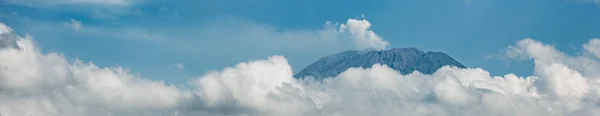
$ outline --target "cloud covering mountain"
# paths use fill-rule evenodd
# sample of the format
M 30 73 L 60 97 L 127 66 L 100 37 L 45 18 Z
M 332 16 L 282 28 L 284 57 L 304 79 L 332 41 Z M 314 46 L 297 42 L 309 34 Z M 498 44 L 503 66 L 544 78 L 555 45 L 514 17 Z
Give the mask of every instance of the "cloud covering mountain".
M 99 67 L 90 62 L 79 60 L 67 60 L 62 54 L 53 52 L 44 53 L 39 50 L 31 36 L 22 37 L 17 35 L 7 26 L 0 24 L 0 99 L 0 115 L 13 116 L 81 116 L 103 116 L 107 115 L 120 116 L 139 115 L 160 116 L 219 115 L 290 115 L 356 116 L 369 115 L 433 115 L 437 116 L 456 115 L 476 116 L 481 115 L 499 116 L 510 115 L 542 116 L 563 115 L 573 115 L 590 116 L 600 113 L 599 103 L 600 75 L 596 70 L 600 68 L 598 43 L 599 39 L 593 39 L 588 43 L 583 45 L 585 54 L 576 56 L 571 56 L 559 51 L 554 47 L 529 38 L 519 41 L 514 45 L 506 48 L 506 56 L 518 60 L 533 60 L 535 65 L 534 75 L 525 77 L 512 74 L 501 76 L 492 76 L 488 71 L 478 68 L 468 68 L 464 69 L 446 66 L 431 74 L 423 74 L 418 72 L 403 74 L 385 65 L 375 65 L 363 68 L 351 68 L 332 78 L 321 81 L 316 81 L 309 78 L 301 80 L 293 78 L 293 72 L 286 58 L 282 56 L 273 56 L 266 59 L 239 63 L 235 66 L 209 72 L 195 78 L 183 85 L 170 85 L 157 80 L 151 80 L 132 73 L 122 67 Z

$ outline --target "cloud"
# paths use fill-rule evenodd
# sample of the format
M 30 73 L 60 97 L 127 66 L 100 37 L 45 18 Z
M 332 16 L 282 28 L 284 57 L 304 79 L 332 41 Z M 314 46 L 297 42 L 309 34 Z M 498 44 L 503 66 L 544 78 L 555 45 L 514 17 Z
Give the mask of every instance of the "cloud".
M 142 0 L 3 0 L 3 2 L 10 4 L 27 6 L 34 7 L 47 7 L 51 6 L 68 5 L 100 5 L 121 6 L 125 6 L 133 4 L 137 2 L 140 2 Z
M 594 55 L 599 58 L 600 58 L 600 39 L 596 38 L 592 39 L 588 42 L 589 43 L 583 45 L 583 48 L 588 52 Z
M 178 63 L 173 64 L 175 65 L 177 69 L 181 69 L 179 70 L 186 68 L 182 65 L 184 64 Z
M 298 46 L 310 48 L 315 48 L 314 45 L 324 48 L 332 47 L 337 48 L 357 50 L 370 49 L 378 50 L 388 48 L 390 44 L 370 29 L 371 25 L 369 21 L 365 19 L 354 19 L 350 18 L 344 23 L 336 23 L 329 21 L 325 22 L 324 27 L 320 29 L 296 30 L 290 30 L 282 29 L 249 21 L 223 19 L 227 21 L 219 21 L 209 22 L 196 32 L 194 32 L 205 38 L 232 39 L 239 41 L 247 40 L 253 43 L 277 43 L 273 45 L 282 45 L 277 49 L 294 47 Z M 266 45 L 260 44 L 261 47 Z M 226 31 L 226 35 L 222 33 Z M 244 42 L 246 45 L 248 42 Z
M 341 24 L 339 28 L 339 32 L 342 33 L 346 33 L 350 35 L 350 37 L 353 41 L 357 48 L 362 49 L 373 49 L 378 50 L 385 49 L 389 47 L 389 42 L 386 41 L 381 37 L 371 30 L 370 31 L 371 24 L 370 22 L 364 19 L 360 20 L 354 19 L 349 19 L 345 24 Z
M 104 115 L 116 113 L 122 113 L 122 115 L 133 114 L 138 114 L 147 110 L 155 109 L 155 110 L 168 109 L 177 106 L 187 95 L 181 90 L 171 85 L 167 85 L 159 81 L 154 81 L 142 78 L 136 75 L 131 74 L 125 69 L 121 67 L 98 67 L 91 63 L 85 63 L 79 60 L 72 61 L 68 61 L 61 55 L 57 53 L 49 53 L 45 54 L 41 53 L 35 45 L 30 37 L 25 38 L 17 36 L 11 32 L 1 34 L 13 34 L 12 36 L 1 36 L 3 40 L 15 40 L 16 47 L 1 48 L 0 51 L 0 115 L 43 115 L 47 116 L 68 115 L 72 116 L 79 115 Z M 12 30 L 9 28 L 2 28 L 2 30 Z M 15 38 L 4 38 L 6 37 L 17 37 Z
M 104 33 L 97 36 L 105 36 L 120 35 L 112 38 L 135 38 L 155 41 L 169 47 L 163 49 L 171 49 L 179 55 L 190 56 L 208 62 L 202 67 L 208 67 L 201 70 L 207 70 L 224 67 L 230 65 L 250 59 L 264 58 L 272 55 L 281 55 L 288 56 L 292 59 L 290 64 L 294 64 L 294 70 L 298 70 L 313 62 L 313 57 L 320 57 L 347 50 L 360 50 L 369 49 L 369 47 L 361 46 L 363 42 L 358 39 L 366 37 L 352 34 L 349 28 L 345 28 L 343 32 L 339 30 L 341 25 L 348 25 L 346 20 L 341 24 L 332 21 L 326 22 L 320 27 L 305 29 L 282 28 L 236 17 L 220 17 L 214 20 L 207 20 L 198 26 L 193 24 L 181 27 L 177 30 L 151 29 L 136 29 L 144 31 L 134 31 L 120 30 L 114 32 L 123 34 Z M 368 32 L 358 32 L 363 33 L 371 32 L 375 36 L 372 30 L 362 30 Z M 86 26 L 86 32 L 90 32 L 90 28 Z M 212 44 L 214 43 L 223 43 L 221 44 Z M 220 50 L 216 53 L 214 50 Z
M 351 68 L 334 78 L 318 82 L 311 80 L 294 80 L 284 58 L 277 56 L 265 60 L 242 63 L 235 67 L 225 69 L 219 72 L 213 72 L 194 81 L 197 89 L 197 95 L 202 96 L 205 107 L 234 109 L 250 115 L 386 115 L 519 115 L 530 115 L 534 116 L 551 115 L 591 115 L 600 112 L 597 105 L 599 84 L 598 79 L 581 75 L 580 70 L 569 67 L 565 62 L 569 62 L 565 55 L 552 47 L 531 39 L 525 39 L 510 47 L 511 53 L 520 53 L 516 56 L 534 59 L 536 76 L 520 77 L 510 73 L 503 76 L 491 76 L 489 72 L 479 68 L 462 69 L 453 67 L 445 66 L 433 74 L 427 75 L 416 72 L 406 75 L 402 75 L 396 71 L 384 65 L 377 65 L 367 68 Z M 285 104 L 295 110 L 279 109 L 281 104 Z
M 117 20 L 125 16 L 129 16 L 137 14 L 136 10 L 136 6 L 146 0 L 0 0 L 1 3 L 12 6 L 20 6 L 32 8 L 39 10 L 47 11 L 51 12 L 70 13 L 81 14 L 93 20 L 95 19 L 102 20 Z
M 68 28 L 72 28 L 74 30 L 78 32 L 82 30 L 83 26 L 82 22 L 74 19 L 70 19 L 70 22 L 63 22 L 63 25 Z
M 200 77 L 191 83 L 198 89 L 195 93 L 202 98 L 202 101 L 206 107 L 212 108 L 227 107 L 231 107 L 232 109 L 247 110 L 252 112 L 245 112 L 255 115 L 302 115 L 311 108 L 312 104 L 304 100 L 298 95 L 302 95 L 302 89 L 292 76 L 291 66 L 287 64 L 287 59 L 281 56 L 274 56 L 266 60 L 262 60 L 245 63 L 241 63 L 236 66 L 231 68 L 227 68 L 220 72 L 211 72 L 204 76 Z
M 569 56 L 557 50 L 553 47 L 532 39 L 524 39 L 507 48 L 506 54 L 511 58 L 523 60 L 533 60 L 535 65 L 535 75 L 526 77 L 509 74 L 502 76 L 493 76 L 482 68 L 470 68 L 464 69 L 446 66 L 429 75 L 416 72 L 404 75 L 384 65 L 375 65 L 371 67 L 359 67 L 348 69 L 336 77 L 318 81 L 308 78 L 299 80 L 292 77 L 293 73 L 287 59 L 282 56 L 273 56 L 263 60 L 256 60 L 240 63 L 235 66 L 209 72 L 193 79 L 184 85 L 178 86 L 165 84 L 160 81 L 150 80 L 131 73 L 123 67 L 99 67 L 90 62 L 78 60 L 70 61 L 59 53 L 41 53 L 30 36 L 22 37 L 15 35 L 9 27 L 0 25 L 1 34 L 10 36 L 1 36 L 0 40 L 11 40 L 17 47 L 0 47 L 0 115 L 14 115 L 75 116 L 82 115 L 95 116 L 114 115 L 118 116 L 139 115 L 173 116 L 202 115 L 284 115 L 288 116 L 305 115 L 348 116 L 379 115 L 432 115 L 436 116 L 459 115 L 488 115 L 495 116 L 516 115 L 523 116 L 571 115 L 590 116 L 600 113 L 599 102 L 600 75 L 592 72 L 598 66 L 598 60 L 588 56 Z M 594 44 L 590 42 L 582 46 L 588 46 Z M 590 54 L 598 50 L 589 49 Z
M 534 61 L 536 75 L 545 78 L 540 78 L 537 85 L 541 92 L 545 92 L 549 97 L 563 102 L 564 111 L 598 112 L 598 106 L 592 105 L 591 109 L 585 109 L 586 103 L 584 102 L 591 102 L 596 105 L 598 101 L 594 100 L 600 93 L 597 92 L 600 82 L 599 78 L 600 74 L 596 72 L 600 65 L 597 59 L 587 56 L 568 56 L 557 50 L 552 46 L 543 44 L 541 42 L 530 39 L 525 39 L 520 41 L 514 46 L 510 46 L 507 53 L 514 54 L 511 56 L 518 56 L 535 60 Z M 582 45 L 586 50 L 587 54 L 592 54 L 598 50 L 594 49 L 588 49 L 595 44 L 596 39 L 592 39 L 589 43 Z

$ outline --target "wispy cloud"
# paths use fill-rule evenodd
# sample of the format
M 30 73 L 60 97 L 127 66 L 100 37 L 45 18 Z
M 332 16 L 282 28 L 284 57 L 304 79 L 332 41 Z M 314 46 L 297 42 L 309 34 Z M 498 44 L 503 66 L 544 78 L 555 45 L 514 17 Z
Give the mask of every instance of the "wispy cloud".
M 371 24 L 366 20 L 350 19 L 342 23 L 335 23 L 331 21 L 324 22 L 323 28 L 317 29 L 295 29 L 293 30 L 266 25 L 249 20 L 230 18 L 219 19 L 212 21 L 206 21 L 204 25 L 179 28 L 184 31 L 173 34 L 171 41 L 177 43 L 178 47 L 206 47 L 216 48 L 226 53 L 233 53 L 237 51 L 228 51 L 228 46 L 223 46 L 211 44 L 205 44 L 198 46 L 198 43 L 214 42 L 219 42 L 237 46 L 243 48 L 249 51 L 258 50 L 276 51 L 295 50 L 298 52 L 317 51 L 334 51 L 351 50 L 374 49 L 384 49 L 390 47 L 390 44 L 370 29 Z M 185 49 L 192 49 L 190 48 L 182 48 Z
M 134 4 L 138 2 L 141 2 L 141 0 L 1 0 L 5 3 L 11 4 L 18 5 L 33 7 L 53 7 L 63 5 L 102 5 L 121 6 L 126 6 Z
M 159 11 L 167 13 L 172 17 L 175 18 L 179 17 L 179 15 L 177 11 L 170 9 L 163 5 L 160 5 L 159 9 L 158 7 Z
M 83 25 L 82 22 L 74 19 L 70 19 L 70 21 L 68 22 L 63 22 L 63 24 L 65 27 L 73 29 L 73 30 L 78 32 L 82 30 L 83 29 Z
M 583 45 L 583 47 L 587 52 L 592 54 L 593 55 L 594 55 L 599 58 L 600 58 L 600 39 L 596 38 L 591 40 L 588 43 Z
M 179 63 L 176 63 L 174 64 L 177 69 L 181 70 L 185 68 L 184 65 L 178 62 Z
M 91 19 L 108 20 L 118 20 L 120 17 L 128 15 L 136 14 L 136 7 L 140 4 L 146 0 L 0 0 L 0 2 L 5 3 L 5 5 L 23 6 L 28 7 L 32 9 L 54 11 L 58 11 L 61 13 L 75 13 L 82 14 L 86 16 Z

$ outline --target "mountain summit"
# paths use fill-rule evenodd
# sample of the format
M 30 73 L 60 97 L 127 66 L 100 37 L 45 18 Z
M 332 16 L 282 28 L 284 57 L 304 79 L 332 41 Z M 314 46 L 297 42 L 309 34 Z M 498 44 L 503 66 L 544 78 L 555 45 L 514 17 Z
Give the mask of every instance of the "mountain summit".
M 386 65 L 404 74 L 412 73 L 414 71 L 418 71 L 425 74 L 431 74 L 433 73 L 443 66 L 448 65 L 455 66 L 460 68 L 464 68 L 466 67 L 443 52 L 428 52 L 426 53 L 415 48 L 394 48 L 394 49 L 378 51 L 359 51 L 355 50 L 347 51 L 324 57 L 297 73 L 294 77 L 299 78 L 303 78 L 307 76 L 311 76 L 319 79 L 336 76 L 351 67 L 363 67 L 368 68 L 375 64 L 381 64 Z

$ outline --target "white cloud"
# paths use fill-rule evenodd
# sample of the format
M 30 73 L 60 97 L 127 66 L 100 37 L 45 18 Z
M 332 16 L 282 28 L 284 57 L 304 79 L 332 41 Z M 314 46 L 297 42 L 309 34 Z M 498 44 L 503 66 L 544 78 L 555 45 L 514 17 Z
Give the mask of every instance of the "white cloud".
M 47 116 L 62 115 L 107 115 L 108 113 L 137 114 L 144 111 L 165 110 L 178 106 L 180 102 L 190 95 L 172 85 L 166 85 L 160 81 L 154 81 L 142 78 L 136 75 L 130 74 L 127 70 L 120 67 L 98 67 L 91 63 L 85 63 L 79 60 L 72 62 L 67 61 L 62 55 L 55 53 L 44 54 L 40 52 L 33 42 L 31 38 L 24 38 L 16 36 L 2 36 L 3 41 L 7 37 L 16 37 L 16 47 L 0 48 L 0 98 L 0 115 L 43 115 Z
M 364 19 L 360 20 L 354 19 L 349 19 L 345 24 L 341 24 L 339 28 L 339 32 L 342 33 L 347 33 L 354 43 L 359 49 L 373 49 L 378 50 L 385 49 L 389 47 L 389 43 L 386 41 L 381 37 L 371 30 L 370 31 L 371 24 L 370 22 Z
M 509 47 L 509 53 L 520 53 L 516 56 L 520 56 L 533 59 L 535 66 L 535 74 L 541 77 L 537 85 L 540 91 L 544 92 L 549 96 L 554 99 L 564 102 L 561 110 L 569 112 L 576 111 L 581 111 L 583 107 L 591 105 L 583 102 L 588 102 L 599 103 L 596 100 L 588 101 L 590 99 L 599 99 L 595 97 L 600 95 L 598 91 L 600 82 L 599 78 L 600 74 L 596 71 L 600 65 L 597 60 L 586 56 L 568 56 L 549 45 L 545 45 L 538 41 L 530 39 L 526 39 L 521 41 L 520 41 L 513 47 Z M 589 52 L 593 52 L 594 50 L 587 49 L 597 40 L 592 39 L 589 43 L 582 45 Z M 598 106 L 592 105 L 591 109 L 596 109 L 592 112 L 596 112 Z
M 600 39 L 596 38 L 592 39 L 588 42 L 589 43 L 583 45 L 583 48 L 588 52 L 594 55 L 598 58 L 600 58 Z
M 386 49 L 390 47 L 390 43 L 385 40 L 380 36 L 370 29 L 371 24 L 368 20 L 364 19 L 354 19 L 350 18 L 346 22 L 341 24 L 328 21 L 325 24 L 325 28 L 319 31 L 321 36 L 323 40 L 336 42 L 340 44 L 349 44 L 343 41 L 348 41 L 353 46 L 350 48 L 362 50 L 364 49 L 379 50 Z
M 203 100 L 208 107 L 232 107 L 251 115 L 256 113 L 264 115 L 288 115 L 292 114 L 309 115 L 469 115 L 530 115 L 534 116 L 553 115 L 591 115 L 599 110 L 597 105 L 599 80 L 581 75 L 579 70 L 573 69 L 562 63 L 569 62 L 564 55 L 552 47 L 531 39 L 525 39 L 508 48 L 519 54 L 518 56 L 534 59 L 536 75 L 528 77 L 519 77 L 513 74 L 508 74 L 504 76 L 490 76 L 490 73 L 482 69 L 461 69 L 453 67 L 444 67 L 431 75 L 427 75 L 416 72 L 408 75 L 402 75 L 387 66 L 377 65 L 370 68 L 352 68 L 333 78 L 326 80 L 322 83 L 311 80 L 294 80 L 291 75 L 286 63 L 281 57 L 273 57 L 267 60 L 243 63 L 231 68 L 227 68 L 221 72 L 213 72 L 208 76 L 200 77 L 196 84 L 199 89 L 199 96 L 210 96 Z M 279 104 L 288 104 L 288 106 L 301 107 L 294 110 L 277 109 Z
M 3 23 L 0 23 L 0 34 L 6 34 L 12 32 L 14 31 L 9 27 Z
M 70 21 L 68 22 L 64 22 L 63 25 L 68 28 L 70 28 L 78 32 L 82 30 L 83 26 L 82 22 L 74 19 L 70 19 Z
M 255 61 L 247 63 L 241 63 L 236 66 L 231 68 L 227 68 L 220 72 L 212 72 L 205 75 L 192 82 L 193 85 L 199 89 L 195 94 L 201 97 L 206 107 L 216 108 L 221 107 L 228 107 L 233 106 L 234 109 L 245 109 L 252 111 L 246 113 L 257 113 L 263 115 L 303 115 L 312 108 L 313 104 L 309 102 L 304 102 L 309 99 L 302 99 L 301 97 L 303 90 L 292 76 L 293 74 L 290 65 L 287 64 L 287 59 L 281 56 L 274 56 L 266 60 Z
M 167 85 L 159 81 L 150 80 L 130 73 L 122 67 L 101 67 L 78 60 L 69 61 L 59 53 L 41 53 L 30 37 L 18 37 L 11 31 L 7 33 L 15 36 L 1 36 L 0 40 L 9 40 L 4 37 L 15 37 L 16 47 L 8 47 L 0 48 L 0 115 L 18 116 L 25 115 L 64 116 L 97 116 L 114 115 L 118 116 L 139 115 L 282 115 L 290 116 L 301 115 L 353 116 L 374 115 L 432 115 L 437 116 L 460 115 L 479 115 L 504 116 L 509 115 L 528 116 L 569 115 L 591 116 L 600 112 L 599 103 L 600 75 L 591 73 L 598 61 L 590 57 L 576 56 L 568 56 L 553 47 L 531 39 L 524 39 L 509 47 L 507 53 L 512 58 L 533 59 L 535 66 L 535 76 L 524 77 L 508 74 L 501 76 L 491 76 L 489 72 L 479 68 L 461 69 L 447 66 L 430 75 L 423 74 L 416 72 L 404 75 L 384 65 L 376 65 L 366 68 L 351 68 L 334 78 L 327 79 L 321 82 L 310 79 L 298 80 L 292 77 L 293 73 L 287 59 L 282 56 L 273 56 L 265 60 L 258 60 L 246 62 L 218 71 L 211 71 L 188 82 L 186 86 Z M 7 27 L 0 29 L 11 30 Z

